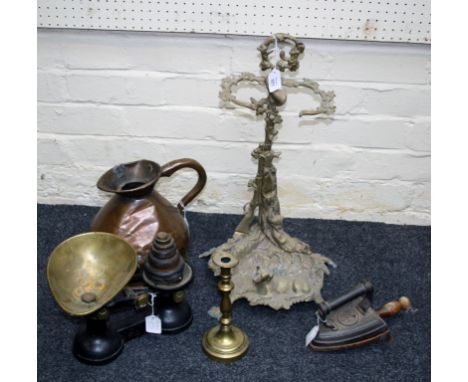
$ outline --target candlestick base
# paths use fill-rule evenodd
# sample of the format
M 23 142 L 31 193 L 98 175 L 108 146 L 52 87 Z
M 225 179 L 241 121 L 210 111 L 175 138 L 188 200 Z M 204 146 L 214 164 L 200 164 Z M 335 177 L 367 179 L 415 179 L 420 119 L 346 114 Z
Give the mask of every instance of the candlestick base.
M 206 332 L 204 335 L 202 343 L 202 347 L 205 353 L 212 359 L 216 361 L 225 363 L 234 361 L 240 359 L 247 353 L 249 346 L 249 340 L 246 334 L 242 330 L 235 326 L 231 326 L 229 331 L 222 331 L 219 324 Z

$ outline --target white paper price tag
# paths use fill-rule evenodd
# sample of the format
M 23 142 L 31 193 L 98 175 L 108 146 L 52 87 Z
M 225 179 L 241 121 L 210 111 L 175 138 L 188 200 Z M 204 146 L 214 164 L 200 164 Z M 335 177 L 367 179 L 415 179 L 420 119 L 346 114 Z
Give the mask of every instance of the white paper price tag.
M 161 320 L 158 316 L 154 315 L 150 315 L 145 318 L 145 326 L 146 332 L 156 334 L 160 334 L 162 333 L 162 329 Z
M 282 85 L 281 80 L 281 72 L 277 69 L 276 68 L 272 70 L 268 76 L 268 88 L 270 92 L 273 92 L 277 90 L 281 89 Z
M 306 336 L 305 344 L 306 348 L 313 340 L 317 335 L 319 330 L 319 326 L 317 325 L 313 327 Z

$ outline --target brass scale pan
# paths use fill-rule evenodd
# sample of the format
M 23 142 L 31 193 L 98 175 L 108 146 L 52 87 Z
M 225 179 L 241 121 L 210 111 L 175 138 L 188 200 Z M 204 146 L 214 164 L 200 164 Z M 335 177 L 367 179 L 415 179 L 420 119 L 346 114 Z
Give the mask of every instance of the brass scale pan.
M 133 247 L 120 237 L 112 234 L 100 232 L 90 232 L 74 236 L 64 241 L 55 248 L 49 257 L 47 271 L 48 282 L 53 296 L 60 307 L 67 313 L 74 316 L 85 316 L 97 311 L 114 298 L 125 286 L 130 280 L 136 270 L 137 264 L 137 255 Z

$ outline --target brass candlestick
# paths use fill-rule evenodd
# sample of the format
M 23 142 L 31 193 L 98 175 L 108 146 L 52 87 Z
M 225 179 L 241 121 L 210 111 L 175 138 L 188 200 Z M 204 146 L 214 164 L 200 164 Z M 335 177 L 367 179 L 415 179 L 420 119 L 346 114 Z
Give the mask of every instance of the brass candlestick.
M 220 306 L 221 314 L 220 323 L 206 332 L 203 337 L 202 346 L 205 353 L 211 358 L 217 361 L 224 362 L 230 362 L 239 359 L 245 355 L 249 346 L 249 341 L 247 335 L 240 329 L 232 324 L 232 306 L 230 297 L 230 293 L 234 286 L 231 280 L 231 268 L 233 268 L 238 264 L 238 260 L 228 253 L 219 251 L 212 256 L 212 260 L 221 270 L 221 279 L 218 285 L 218 289 L 224 294 Z

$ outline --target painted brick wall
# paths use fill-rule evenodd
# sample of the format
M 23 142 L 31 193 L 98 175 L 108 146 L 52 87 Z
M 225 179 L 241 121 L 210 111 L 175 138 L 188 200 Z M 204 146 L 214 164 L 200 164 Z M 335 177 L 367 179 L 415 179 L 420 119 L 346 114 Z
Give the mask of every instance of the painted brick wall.
M 263 136 L 263 122 L 246 110 L 220 110 L 218 96 L 221 79 L 227 75 L 248 71 L 258 73 L 258 57 L 256 49 L 263 39 L 250 37 L 56 30 L 38 30 L 38 202 L 103 206 L 109 196 L 94 187 L 98 177 L 115 164 L 146 158 L 162 163 L 181 157 L 190 157 L 202 162 L 208 174 L 208 186 L 190 207 L 190 211 L 239 213 L 250 197 L 246 182 L 255 175 L 256 165 L 249 154 Z M 336 91 L 337 114 L 331 119 L 297 118 L 297 110 L 312 106 L 310 96 L 290 93 L 275 148 L 283 153 L 277 164 L 281 205 L 284 216 L 376 221 L 404 224 L 430 224 L 430 47 L 414 45 L 305 40 L 306 50 L 297 76 L 319 80 L 323 89 Z M 162 194 L 175 203 L 195 183 L 194 172 L 184 170 L 157 184 Z M 239 96 L 259 96 L 257 89 L 240 89 Z

